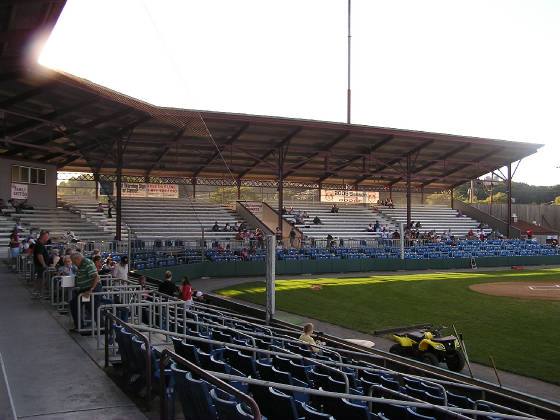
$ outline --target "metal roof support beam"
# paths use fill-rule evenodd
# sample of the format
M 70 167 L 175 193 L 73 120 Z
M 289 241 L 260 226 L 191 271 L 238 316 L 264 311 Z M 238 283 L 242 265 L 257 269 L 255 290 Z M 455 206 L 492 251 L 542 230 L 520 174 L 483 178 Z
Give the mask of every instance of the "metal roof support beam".
M 445 172 L 442 176 L 437 178 L 433 178 L 422 184 L 424 187 L 434 182 L 445 178 L 468 167 L 470 164 L 464 164 L 459 167 L 449 171 Z M 483 155 L 479 155 L 476 161 L 480 161 L 486 159 L 499 152 L 504 148 L 498 147 L 492 151 Z M 452 185 L 454 187 L 459 185 L 463 182 Z
M 277 144 L 267 152 L 260 157 L 255 163 L 249 166 L 237 176 L 241 180 L 245 175 L 258 166 L 270 156 L 276 150 L 282 148 L 290 142 L 292 138 L 298 134 L 301 130 L 301 127 L 297 127 L 297 128 L 284 138 L 281 142 Z M 283 154 L 283 149 L 282 152 Z
M 297 163 L 290 168 L 284 175 L 285 177 L 291 174 L 321 154 L 321 153 L 330 152 L 332 148 L 348 137 L 350 133 L 346 131 L 338 136 L 327 144 L 326 146 L 319 151 L 315 152 L 306 158 Z
M 54 82 L 50 82 L 30 90 L 14 96 L 0 103 L 0 108 L 7 108 L 18 103 L 26 100 L 43 93 L 54 87 Z
M 99 97 L 95 97 L 80 102 L 53 112 L 41 116 L 39 117 L 45 121 L 30 122 L 28 121 L 13 127 L 6 134 L 13 139 L 34 131 L 44 126 L 49 125 L 53 126 L 59 124 L 58 122 L 52 121 L 53 119 L 78 110 L 98 101 Z
M 410 227 L 411 221 L 411 154 L 407 154 L 406 159 L 406 204 L 407 208 L 406 209 L 407 227 Z M 401 240 L 405 240 L 402 237 Z
M 340 165 L 333 170 L 328 172 L 320 178 L 314 182 L 319 183 L 321 183 L 334 174 L 335 174 L 345 168 L 360 160 L 363 157 L 360 155 L 351 159 L 345 163 Z
M 159 164 L 163 158 L 169 151 L 174 144 L 176 144 L 186 130 L 187 126 L 185 125 L 184 127 L 177 131 L 169 141 L 167 141 L 163 149 L 155 160 L 151 163 L 150 167 L 146 171 L 145 176 L 149 176 L 152 171 L 155 167 L 155 166 Z
M 122 224 L 122 178 L 123 156 L 123 149 L 122 142 L 121 138 L 117 138 L 117 170 L 116 193 L 117 197 L 116 206 L 116 235 L 115 240 L 120 241 L 121 240 Z
M 507 179 L 506 183 L 507 197 L 507 234 L 508 238 L 511 238 L 512 211 L 512 197 L 511 184 L 512 176 L 511 163 L 508 163 L 507 168 Z
M 63 133 L 58 133 L 53 136 L 45 137 L 32 144 L 36 145 L 44 145 L 52 142 L 60 138 L 67 137 L 89 129 L 102 124 L 121 117 L 133 111 L 134 110 L 129 108 L 104 116 L 100 117 L 78 127 L 70 129 Z M 25 148 L 21 147 L 9 151 L 3 154 L 3 156 L 11 156 L 16 154 L 25 150 Z
M 220 155 L 221 151 L 226 146 L 233 144 L 246 130 L 249 127 L 250 123 L 246 123 L 241 126 L 239 130 L 232 135 L 228 140 L 221 145 L 218 146 L 218 149 L 194 172 L 193 176 L 196 177 L 208 166 Z
M 283 232 L 283 225 L 282 210 L 284 205 L 283 202 L 283 188 L 284 180 L 283 176 L 284 170 L 284 153 L 283 146 L 279 147 L 278 160 L 278 226 L 282 234 Z

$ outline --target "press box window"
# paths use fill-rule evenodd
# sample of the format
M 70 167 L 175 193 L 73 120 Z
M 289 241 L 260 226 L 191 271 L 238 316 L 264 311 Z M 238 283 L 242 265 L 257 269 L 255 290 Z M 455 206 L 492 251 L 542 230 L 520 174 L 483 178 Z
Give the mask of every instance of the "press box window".
M 25 167 L 26 166 L 12 166 L 12 182 L 29 183 L 33 184 L 46 185 L 46 171 L 45 169 Z

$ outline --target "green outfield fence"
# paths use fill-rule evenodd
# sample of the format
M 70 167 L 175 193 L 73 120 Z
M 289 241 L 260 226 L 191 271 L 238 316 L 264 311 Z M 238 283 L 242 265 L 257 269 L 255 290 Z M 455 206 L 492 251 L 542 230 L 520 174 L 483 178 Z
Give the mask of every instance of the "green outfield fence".
M 408 270 L 448 269 L 471 268 L 471 258 L 454 258 L 452 259 L 424 259 L 420 260 L 408 259 L 402 260 L 398 259 L 314 260 L 292 261 L 276 261 L 276 275 L 338 273 Z M 265 276 L 265 262 L 259 262 L 217 263 L 205 262 L 204 263 L 188 264 L 136 271 L 150 278 L 163 280 L 165 271 L 171 271 L 175 281 L 179 281 L 181 277 L 185 275 L 192 279 L 204 277 L 240 277 Z M 488 267 L 560 265 L 560 255 L 553 256 L 526 256 L 477 258 L 476 263 L 479 268 Z

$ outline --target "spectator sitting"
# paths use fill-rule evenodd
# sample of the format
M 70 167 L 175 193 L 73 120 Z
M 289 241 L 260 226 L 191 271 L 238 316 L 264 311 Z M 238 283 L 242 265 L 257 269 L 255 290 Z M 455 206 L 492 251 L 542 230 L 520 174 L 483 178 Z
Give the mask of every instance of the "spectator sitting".
M 296 214 L 295 217 L 294 222 L 295 220 L 295 224 L 299 224 L 303 222 L 302 218 L 300 214 Z
M 313 220 L 313 224 L 318 225 L 318 224 L 322 224 L 322 223 L 319 217 L 317 216 L 315 216 Z
M 293 206 L 291 206 L 289 212 L 288 210 L 288 214 L 292 215 L 294 214 L 294 210 Z
M 224 228 L 224 232 L 230 232 L 232 228 L 231 227 L 229 223 L 226 223 Z
M 467 239 L 470 239 L 474 238 L 474 234 L 471 228 L 467 234 Z
M 415 225 L 415 228 L 418 229 L 422 228 L 421 222 L 419 221 L 417 221 Z
M 244 239 L 244 235 L 243 232 L 239 231 L 238 231 L 235 237 L 236 240 L 242 240 Z
M 103 203 L 99 202 L 97 208 L 96 207 L 96 212 L 103 213 L 104 213 Z
M 112 214 L 113 204 L 111 200 L 108 201 L 107 210 L 107 216 L 108 218 L 112 218 Z
M 239 226 L 237 222 L 235 222 L 234 226 L 232 228 L 233 231 L 239 231 Z
M 320 349 L 316 347 L 316 345 L 320 345 L 321 346 L 326 344 L 323 342 L 314 340 L 311 335 L 313 334 L 313 324 L 311 323 L 307 323 L 303 325 L 303 333 L 300 335 L 299 340 L 301 340 L 309 344 L 309 349 L 315 353 L 319 353 Z
M 165 274 L 165 280 L 159 284 L 158 291 L 160 293 L 170 296 L 174 296 L 176 289 L 176 287 L 172 281 L 172 274 L 170 271 L 166 271 Z
M 398 231 L 394 231 L 396 232 L 393 232 L 392 237 L 392 239 L 400 239 L 400 235 Z
M 336 204 L 332 204 L 334 205 L 332 206 L 330 212 L 333 213 L 338 213 L 339 209 L 337 205 Z
M 390 197 L 387 201 L 386 206 L 390 208 L 394 208 L 394 205 L 391 198 Z
M 3 200 L 5 199 L 0 199 L 0 209 L 8 209 L 11 207 Z
M 374 227 L 374 231 L 377 232 L 381 231 L 381 226 L 378 220 L 376 220 Z
M 279 226 L 278 228 L 277 226 L 275 233 L 275 235 L 277 243 L 280 243 L 282 240 L 282 233 Z
M 248 257 L 249 253 L 247 249 L 248 248 L 243 248 L 241 252 L 241 254 L 242 258 L 246 261 Z
M 309 217 L 308 213 L 306 212 L 308 211 L 304 211 L 302 215 L 302 219 L 303 217 L 304 219 Z
M 214 232 L 218 232 L 220 230 L 217 220 L 214 225 L 212 227 L 211 231 Z
M 375 229 L 371 223 L 367 226 L 366 231 L 369 232 L 374 232 L 375 230 Z
M 461 211 L 458 211 L 456 217 L 463 217 L 463 215 Z
M 67 231 L 66 235 L 64 236 L 64 240 L 67 242 L 75 243 L 79 241 L 78 240 L 73 231 Z
M 282 215 L 288 214 L 286 207 L 284 206 L 282 209 Z
M 63 258 L 63 265 L 58 268 L 58 275 L 65 276 L 73 275 L 77 272 L 78 268 L 74 265 L 73 264 L 70 256 L 66 254 Z

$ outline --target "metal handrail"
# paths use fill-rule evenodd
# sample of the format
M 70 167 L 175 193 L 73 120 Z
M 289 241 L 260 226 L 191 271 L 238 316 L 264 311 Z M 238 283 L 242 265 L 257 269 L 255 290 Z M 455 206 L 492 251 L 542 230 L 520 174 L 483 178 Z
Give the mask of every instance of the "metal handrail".
M 251 408 L 254 420 L 262 420 L 260 409 L 254 399 L 233 387 L 216 376 L 213 375 L 202 369 L 191 362 L 176 354 L 166 349 L 161 353 L 160 360 L 160 378 L 165 378 L 165 366 L 169 360 L 173 360 L 205 379 L 205 380 L 239 398 L 248 404 Z M 166 419 L 165 401 L 160 397 L 160 419 Z M 160 379 L 160 396 L 165 394 L 165 381 Z
M 105 310 L 105 331 L 109 332 L 109 319 L 127 329 L 133 334 L 143 341 L 146 349 L 146 375 L 145 373 L 146 381 L 146 402 L 147 410 L 149 411 L 151 407 L 151 348 L 149 339 L 139 331 L 127 323 L 123 321 L 109 312 Z M 105 368 L 108 368 L 109 362 L 109 336 L 108 332 L 105 336 Z

